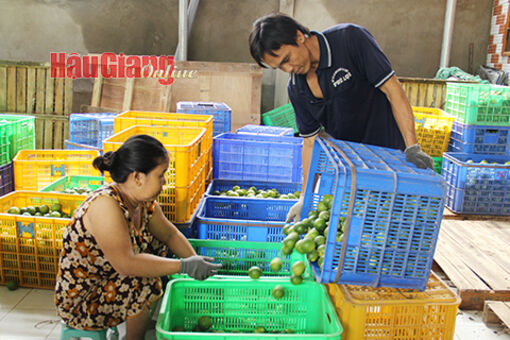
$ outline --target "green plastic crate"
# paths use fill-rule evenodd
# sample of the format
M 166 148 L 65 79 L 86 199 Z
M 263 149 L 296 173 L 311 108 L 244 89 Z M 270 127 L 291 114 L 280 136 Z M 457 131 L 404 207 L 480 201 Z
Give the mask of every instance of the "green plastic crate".
M 247 339 L 336 339 L 340 340 L 343 329 L 324 285 L 311 281 L 305 281 L 299 285 L 293 285 L 287 280 L 249 280 L 222 280 L 210 279 L 203 281 L 187 279 L 179 279 L 168 282 L 156 325 L 156 334 L 158 339 Z M 213 322 L 209 332 L 190 332 L 197 324 L 198 317 L 209 316 Z M 277 285 L 281 285 L 285 291 L 283 298 L 275 299 L 272 295 L 272 290 Z M 267 334 L 252 333 L 256 327 L 265 327 Z M 294 334 L 281 334 L 286 329 L 291 329 Z M 187 331 L 171 331 L 176 327 L 182 327 Z M 225 333 L 213 333 L 220 330 Z
M 294 110 L 291 103 L 284 105 L 270 111 L 266 112 L 262 114 L 262 120 L 264 125 L 271 126 L 275 126 L 288 127 L 293 128 L 295 132 L 298 132 L 297 126 L 294 113 Z
M 20 150 L 35 149 L 35 120 L 34 116 L 22 115 L 0 114 L 0 165 L 4 165 L 12 161 L 12 160 Z
M 221 263 L 222 267 L 214 278 L 221 278 L 222 275 L 226 278 L 246 278 L 251 267 L 257 265 L 262 271 L 262 277 L 268 278 L 270 277 L 274 278 L 291 277 L 290 269 L 293 263 L 300 261 L 304 261 L 306 268 L 302 276 L 305 279 L 314 279 L 309 263 L 305 255 L 294 252 L 286 256 L 281 253 L 282 243 L 224 240 L 211 240 L 189 239 L 190 244 L 193 246 L 198 255 L 207 256 L 214 258 L 216 263 Z M 280 271 L 276 272 L 272 271 L 269 265 L 271 260 L 276 257 L 282 258 L 282 267 Z M 172 275 L 172 278 L 187 278 L 187 275 Z
M 67 189 L 76 188 L 87 188 L 93 190 L 95 190 L 100 187 L 104 184 L 104 177 L 100 176 L 64 176 L 40 190 L 42 192 L 63 192 Z
M 445 111 L 455 117 L 457 122 L 465 124 L 503 126 L 510 126 L 510 87 L 487 84 L 475 84 L 447 83 Z
M 433 158 L 434 170 L 436 173 L 441 174 L 442 169 L 442 165 L 443 157 L 431 157 Z

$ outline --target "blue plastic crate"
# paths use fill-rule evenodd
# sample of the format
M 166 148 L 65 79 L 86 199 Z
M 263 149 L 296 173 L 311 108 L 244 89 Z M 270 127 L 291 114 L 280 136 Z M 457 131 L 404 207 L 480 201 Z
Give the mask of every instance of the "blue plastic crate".
M 213 179 L 207 189 L 205 194 L 208 196 L 220 197 L 212 194 L 215 191 L 231 190 L 233 186 L 238 186 L 242 189 L 246 189 L 253 186 L 259 189 L 265 190 L 270 189 L 276 189 L 282 194 L 294 193 L 297 191 L 301 191 L 301 183 L 289 183 L 273 182 L 251 181 L 225 180 L 223 179 Z M 235 197 L 228 197 L 231 198 L 237 198 Z M 245 196 L 240 198 L 246 198 Z
M 447 189 L 446 206 L 455 213 L 470 214 L 493 215 L 510 215 L 510 156 L 460 153 L 444 153 L 442 173 L 446 181 Z M 488 162 L 489 164 L 481 164 L 482 161 Z M 490 164 L 494 162 L 498 164 Z
M 94 113 L 90 114 L 70 114 L 70 142 L 92 146 L 101 149 L 103 148 L 103 140 L 113 135 L 113 128 L 115 113 Z
M 213 138 L 213 177 L 223 179 L 248 180 L 273 182 L 302 183 L 302 169 L 301 152 L 303 140 L 297 137 L 275 136 L 264 136 L 230 133 L 226 133 Z
M 261 135 L 286 136 L 294 136 L 294 128 L 280 127 L 260 125 L 245 125 L 237 130 L 236 133 L 241 133 Z
M 324 283 L 338 282 L 336 283 L 400 288 L 425 289 L 429 276 L 443 212 L 445 186 L 443 178 L 430 169 L 423 170 L 406 161 L 404 153 L 398 150 L 349 142 L 317 138 L 314 146 L 301 217 L 307 217 L 310 210 L 315 210 L 322 197 L 327 194 L 334 195 L 325 254 L 322 271 L 315 263 L 313 267 L 318 281 Z M 340 216 L 345 217 L 344 238 L 342 242 L 335 242 Z
M 294 200 L 254 199 L 206 197 L 203 206 L 199 212 L 196 220 L 199 239 L 228 240 L 241 240 L 267 242 L 281 242 L 285 236 L 282 232 L 287 214 L 290 209 L 295 202 Z
M 177 102 L 176 109 L 177 113 L 200 114 L 206 115 L 210 115 L 214 116 L 213 127 L 213 137 L 222 133 L 231 131 L 231 113 L 232 111 L 230 107 L 224 103 L 206 102 Z
M 510 126 L 487 126 L 463 124 L 455 121 L 454 123 L 450 138 L 450 147 L 449 151 L 456 152 L 485 154 L 510 155 Z

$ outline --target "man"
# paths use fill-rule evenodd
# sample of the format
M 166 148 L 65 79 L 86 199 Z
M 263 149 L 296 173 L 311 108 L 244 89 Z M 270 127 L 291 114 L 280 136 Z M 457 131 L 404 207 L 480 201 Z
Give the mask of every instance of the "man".
M 362 27 L 352 24 L 339 24 L 321 32 L 311 31 L 290 17 L 276 12 L 256 20 L 249 38 L 251 54 L 260 66 L 278 68 L 291 74 L 288 86 L 288 94 L 294 109 L 299 132 L 304 139 L 302 155 L 303 165 L 303 191 L 305 187 L 314 140 L 322 127 L 333 138 L 405 150 L 406 159 L 420 168 L 433 168 L 433 159 L 422 151 L 417 141 L 412 110 L 407 98 L 388 60 L 370 33 Z M 287 221 L 299 219 L 304 195 L 291 209 L 287 217 Z

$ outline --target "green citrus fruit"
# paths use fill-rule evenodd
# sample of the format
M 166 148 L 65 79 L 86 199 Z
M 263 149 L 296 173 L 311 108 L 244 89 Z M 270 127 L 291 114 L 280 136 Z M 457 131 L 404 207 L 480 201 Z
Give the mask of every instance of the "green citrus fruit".
M 27 209 L 26 207 L 22 207 L 21 209 L 20 207 L 20 214 L 23 214 L 29 211 Z
M 254 333 L 266 333 L 266 329 L 264 327 L 260 326 L 258 328 L 257 326 L 254 330 Z
M 291 329 L 289 328 L 285 329 L 284 329 L 283 333 L 292 334 L 295 332 Z
M 314 238 L 314 241 L 317 247 L 326 243 L 326 238 L 323 236 L 322 235 L 318 235 L 318 236 Z
M 53 211 L 50 213 L 50 217 L 60 218 L 61 216 L 61 214 L 57 211 Z
M 36 213 L 36 209 L 32 206 L 28 206 L 27 208 L 27 212 L 28 212 L 32 215 L 34 215 Z
M 300 241 L 296 242 L 295 247 L 296 251 L 297 251 L 301 254 L 305 254 L 305 252 L 303 248 L 303 244 L 304 240 L 298 240 Z
M 198 327 L 200 330 L 205 332 L 206 331 L 212 326 L 212 321 L 210 317 L 208 316 L 202 316 L 198 319 L 197 323 Z
M 313 211 L 313 210 L 309 212 L 308 217 L 311 219 L 316 219 L 318 217 L 318 213 L 317 211 Z
M 282 260 L 278 257 L 274 258 L 273 258 L 270 263 L 270 267 L 272 271 L 277 271 L 281 270 L 282 264 Z
M 309 238 L 313 240 L 314 239 L 316 239 L 314 238 L 320 235 L 318 234 L 320 234 L 318 230 L 314 228 L 313 228 L 309 230 L 305 237 L 307 239 Z
M 299 234 L 295 231 L 291 231 L 287 237 L 285 238 L 294 239 L 296 241 L 300 240 L 299 239 Z
M 60 212 L 62 208 L 60 203 L 53 203 L 50 208 L 51 211 L 55 211 Z
M 20 209 L 18 207 L 12 206 L 14 207 L 9 208 L 7 212 L 10 214 L 14 214 L 18 215 L 21 214 Z
M 304 273 L 306 267 L 304 262 L 302 261 L 297 261 L 292 265 L 291 270 L 293 274 L 293 275 L 300 276 Z
M 274 287 L 272 291 L 272 294 L 275 299 L 279 299 L 283 297 L 285 292 L 284 288 L 280 285 L 278 285 Z
M 328 206 L 322 201 L 318 203 L 317 208 L 317 212 L 319 212 L 319 214 L 324 211 L 328 211 L 329 207 L 328 209 Z
M 48 206 L 46 205 L 41 205 L 40 207 L 39 205 L 39 210 L 41 213 L 41 214 L 45 215 L 43 214 L 49 213 L 49 209 L 50 210 Z
M 323 265 L 324 257 L 319 257 L 318 262 L 319 267 L 322 269 Z
M 322 199 L 322 202 L 324 202 L 328 208 L 328 209 L 332 209 L 331 208 L 333 201 L 333 196 L 331 195 L 324 195 Z
M 17 282 L 12 280 L 11 280 L 7 282 L 7 286 L 8 290 L 12 291 L 17 289 L 18 287 Z
M 323 231 L 326 227 L 326 220 L 321 218 L 316 218 L 318 219 L 313 220 L 312 224 L 314 228 L 318 230 L 319 231 Z
M 297 276 L 293 274 L 292 275 L 290 279 L 290 282 L 295 285 L 297 285 L 301 284 L 303 280 L 302 276 Z
M 320 245 L 317 249 L 318 253 L 320 257 L 324 257 L 326 248 L 326 245 L 324 244 L 322 245 Z
M 307 225 L 301 222 L 299 222 L 294 225 L 294 231 L 295 231 L 300 235 L 306 233 L 308 229 Z
M 293 225 L 288 224 L 284 225 L 284 226 L 282 230 L 285 235 L 288 235 L 290 233 L 292 226 Z
M 305 238 L 303 241 L 302 248 L 304 252 L 305 253 L 307 254 L 315 250 L 316 246 L 316 245 L 313 238 Z
M 250 278 L 254 279 L 258 279 L 262 274 L 262 270 L 257 266 L 253 266 L 249 269 L 248 273 L 250 277 Z
M 290 249 L 294 248 L 295 245 L 297 241 L 295 238 L 288 236 L 283 240 L 283 246 Z
M 319 256 L 318 257 L 318 253 L 317 250 L 315 250 L 313 251 L 308 254 L 307 255 L 307 259 L 311 262 L 316 262 Z
M 323 211 L 319 213 L 318 218 L 323 219 L 326 221 L 329 221 L 330 217 L 330 215 L 329 211 Z
M 283 246 L 281 249 L 282 254 L 286 256 L 290 255 L 293 251 L 293 247 L 289 248 L 290 247 Z

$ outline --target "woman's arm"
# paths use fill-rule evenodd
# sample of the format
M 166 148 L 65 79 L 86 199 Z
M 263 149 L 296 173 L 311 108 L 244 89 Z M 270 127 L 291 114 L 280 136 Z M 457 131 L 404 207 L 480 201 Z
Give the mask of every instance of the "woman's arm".
M 181 258 L 189 257 L 197 254 L 185 236 L 179 231 L 177 227 L 168 220 L 163 213 L 160 205 L 156 202 L 151 220 L 148 227 L 150 232 L 160 241 L 168 246 L 172 253 Z
M 83 218 L 84 226 L 94 237 L 99 247 L 103 252 L 105 257 L 119 274 L 131 276 L 154 277 L 169 275 L 180 272 L 181 268 L 181 264 L 180 260 L 170 259 L 149 254 L 135 254 L 129 232 L 129 227 L 117 202 L 113 198 L 106 196 L 100 196 L 91 203 Z

